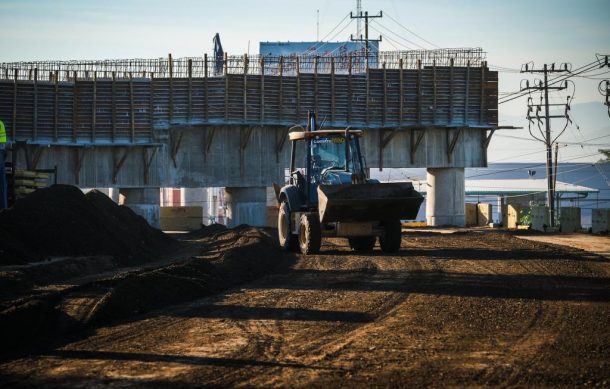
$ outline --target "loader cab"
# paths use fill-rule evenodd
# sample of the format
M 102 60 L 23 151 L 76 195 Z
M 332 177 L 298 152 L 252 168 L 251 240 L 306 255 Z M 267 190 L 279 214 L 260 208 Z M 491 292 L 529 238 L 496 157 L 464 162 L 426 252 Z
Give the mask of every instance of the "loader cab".
M 318 184 L 331 185 L 347 184 L 365 181 L 364 166 L 358 141 L 363 131 L 349 130 L 327 130 L 296 132 L 290 134 L 291 145 L 290 184 L 296 186 L 301 199 L 302 207 L 307 209 L 316 207 L 318 203 L 317 188 Z M 297 161 L 303 161 L 300 165 Z

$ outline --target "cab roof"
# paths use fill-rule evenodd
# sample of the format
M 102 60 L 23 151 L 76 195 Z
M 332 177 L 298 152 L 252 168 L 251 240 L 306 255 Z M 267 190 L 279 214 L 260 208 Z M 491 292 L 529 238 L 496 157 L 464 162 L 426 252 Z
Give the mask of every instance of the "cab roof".
M 309 139 L 317 137 L 334 136 L 340 136 L 345 137 L 348 133 L 355 136 L 360 137 L 362 136 L 363 132 L 362 130 L 318 130 L 316 131 L 302 131 L 292 132 L 289 134 L 290 140 L 300 140 Z

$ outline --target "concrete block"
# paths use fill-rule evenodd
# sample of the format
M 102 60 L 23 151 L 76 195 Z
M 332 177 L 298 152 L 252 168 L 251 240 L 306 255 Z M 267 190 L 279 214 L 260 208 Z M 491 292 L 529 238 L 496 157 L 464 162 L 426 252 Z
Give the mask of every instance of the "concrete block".
M 465 225 L 468 227 L 477 226 L 477 204 L 470 203 L 466 203 L 465 206 Z
M 160 207 L 160 226 L 163 231 L 193 231 L 201 228 L 203 211 L 202 207 L 196 206 L 187 206 L 183 207 Z
M 561 232 L 574 232 L 581 229 L 581 212 L 580 208 L 576 207 L 561 207 L 560 212 L 559 223 Z
M 531 206 L 532 226 L 532 230 L 541 231 L 546 231 L 550 224 L 549 208 L 546 206 Z
M 610 209 L 598 209 L 592 209 L 592 233 L 605 233 L 610 232 Z
M 486 226 L 493 222 L 492 204 L 479 203 L 477 206 L 477 226 Z
M 512 204 L 508 204 L 506 208 L 507 208 L 507 214 L 505 221 L 505 226 L 510 229 L 517 229 L 517 227 L 519 223 L 521 207 L 518 205 Z

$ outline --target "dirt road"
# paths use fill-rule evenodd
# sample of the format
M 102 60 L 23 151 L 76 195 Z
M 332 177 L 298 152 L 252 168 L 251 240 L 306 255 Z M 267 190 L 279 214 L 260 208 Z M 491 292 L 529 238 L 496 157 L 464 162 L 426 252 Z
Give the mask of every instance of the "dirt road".
M 286 258 L 286 267 L 219 294 L 162 309 L 78 334 L 74 341 L 56 347 L 38 350 L 27 357 L 6 361 L 0 366 L 0 382 L 13 386 L 189 386 L 304 386 L 308 387 L 435 386 L 522 386 L 539 387 L 610 386 L 610 261 L 522 239 L 500 232 L 477 232 L 446 234 L 420 232 L 403 235 L 403 248 L 396 256 L 383 255 L 377 247 L 373 253 L 353 254 L 343 240 L 328 240 L 321 255 Z

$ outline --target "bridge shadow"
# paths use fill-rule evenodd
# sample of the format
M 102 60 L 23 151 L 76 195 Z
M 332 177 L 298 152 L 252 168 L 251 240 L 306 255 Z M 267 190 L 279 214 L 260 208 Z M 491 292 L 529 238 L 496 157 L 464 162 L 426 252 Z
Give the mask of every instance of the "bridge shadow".
M 373 269 L 341 270 L 307 270 L 291 270 L 289 277 L 269 277 L 261 280 L 250 286 L 257 288 L 300 290 L 361 291 L 375 291 L 470 297 L 508 298 L 555 301 L 573 301 L 610 302 L 610 278 L 540 275 L 504 274 L 485 274 L 435 271 L 381 271 Z
M 287 362 L 268 361 L 251 359 L 246 359 L 211 357 L 182 355 L 162 354 L 131 352 L 108 351 L 88 350 L 65 350 L 59 349 L 39 354 L 42 356 L 47 356 L 65 359 L 94 360 L 125 361 L 150 362 L 175 363 L 182 364 L 204 366 L 243 367 L 249 366 L 260 367 L 278 367 L 289 368 L 312 369 L 337 370 L 336 368 L 330 368 L 307 365 L 299 363 Z
M 205 305 L 199 306 L 187 312 L 185 316 L 192 317 L 223 319 L 246 320 L 282 320 L 305 321 L 325 321 L 342 322 L 365 323 L 374 321 L 375 316 L 370 314 L 354 311 L 319 310 L 299 308 L 287 308 L 265 307 L 217 304 L 213 305 Z M 182 315 L 178 313 L 176 316 Z
M 482 248 L 463 247 L 459 248 L 425 248 L 403 247 L 396 253 L 389 254 L 382 251 L 378 244 L 373 250 L 365 251 L 352 251 L 347 244 L 343 245 L 331 245 L 323 246 L 319 255 L 346 256 L 351 256 L 358 255 L 372 257 L 385 257 L 389 256 L 398 257 L 423 257 L 427 259 L 450 260 L 510 260 L 519 261 L 542 260 L 563 260 L 586 261 L 591 262 L 593 257 L 600 262 L 610 262 L 610 260 L 604 258 L 596 254 L 592 253 L 556 250 L 543 251 L 534 249 L 516 248 L 509 250 L 501 250 Z

